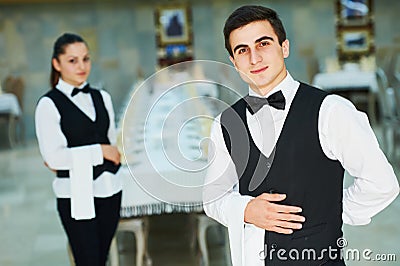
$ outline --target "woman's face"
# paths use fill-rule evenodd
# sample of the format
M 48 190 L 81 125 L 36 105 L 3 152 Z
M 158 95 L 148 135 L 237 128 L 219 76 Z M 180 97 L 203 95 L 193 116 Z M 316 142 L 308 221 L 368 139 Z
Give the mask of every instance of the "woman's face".
M 55 69 L 60 72 L 61 78 L 66 82 L 74 86 L 79 86 L 86 81 L 90 73 L 91 67 L 91 63 L 88 49 L 85 43 L 81 42 L 75 42 L 77 43 L 68 44 L 65 48 L 65 53 L 59 55 L 57 59 L 53 58 L 52 63 Z

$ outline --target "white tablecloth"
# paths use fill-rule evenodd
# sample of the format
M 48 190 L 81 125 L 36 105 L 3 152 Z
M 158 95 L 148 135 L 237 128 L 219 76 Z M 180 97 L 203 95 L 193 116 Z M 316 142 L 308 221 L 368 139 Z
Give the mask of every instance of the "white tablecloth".
M 373 71 L 363 71 L 356 69 L 349 70 L 345 70 L 329 73 L 320 73 L 316 74 L 313 80 L 312 84 L 317 87 L 327 91 L 336 92 L 349 92 L 353 94 L 364 93 L 364 90 L 367 90 L 368 94 L 368 114 L 372 124 L 376 124 L 376 112 L 375 110 L 376 96 L 378 92 L 378 87 L 375 72 Z M 349 100 L 352 100 L 351 95 Z
M 313 85 L 320 88 L 328 91 L 331 90 L 339 91 L 342 90 L 355 90 L 369 88 L 372 92 L 376 93 L 378 90 L 376 79 L 374 71 L 348 70 L 343 70 L 338 72 L 326 73 L 320 73 L 316 74 L 312 82 Z
M 20 116 L 21 112 L 17 97 L 13 94 L 9 93 L 3 93 L 1 94 L 0 95 L 0 113 L 4 114 L 11 114 L 15 116 Z
M 151 88 L 142 88 L 134 94 L 132 101 L 128 106 L 122 124 L 122 141 L 125 164 L 120 171 L 123 181 L 123 192 L 121 212 L 121 217 L 129 217 L 167 213 L 182 212 L 186 213 L 203 211 L 202 204 L 202 189 L 206 168 L 206 143 L 200 141 L 208 135 L 212 120 L 201 116 L 214 117 L 205 98 L 201 98 L 201 95 L 211 95 L 217 87 L 211 83 L 207 94 L 207 85 L 202 85 L 200 89 L 196 89 L 196 85 L 187 84 L 166 92 L 162 85 Z

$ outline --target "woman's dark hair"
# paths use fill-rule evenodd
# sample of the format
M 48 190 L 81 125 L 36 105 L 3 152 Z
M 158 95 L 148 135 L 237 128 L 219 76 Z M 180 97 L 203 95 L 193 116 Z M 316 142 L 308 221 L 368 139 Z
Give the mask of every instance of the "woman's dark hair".
M 62 35 L 55 41 L 53 49 L 52 60 L 53 58 L 57 60 L 58 60 L 59 56 L 60 55 L 65 53 L 65 49 L 69 44 L 78 43 L 85 43 L 86 47 L 88 45 L 87 44 L 82 37 L 76 34 L 70 33 L 65 33 Z M 52 63 L 51 62 L 51 67 L 50 82 L 51 88 L 55 88 L 59 80 L 60 74 L 54 67 Z
M 232 31 L 253 22 L 258 21 L 267 20 L 271 25 L 274 31 L 277 36 L 280 46 L 286 39 L 286 33 L 283 25 L 277 13 L 273 10 L 262 6 L 250 5 L 245 5 L 235 10 L 227 19 L 223 30 L 225 42 L 225 47 L 230 55 L 233 57 L 233 53 L 232 48 L 230 44 L 229 38 Z

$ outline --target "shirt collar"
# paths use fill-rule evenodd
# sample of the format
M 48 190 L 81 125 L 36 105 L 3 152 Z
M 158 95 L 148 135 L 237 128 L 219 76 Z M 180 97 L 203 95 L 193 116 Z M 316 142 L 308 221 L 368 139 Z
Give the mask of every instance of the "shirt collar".
M 60 78 L 56 86 L 57 89 L 63 92 L 63 93 L 67 95 L 71 95 L 72 91 L 76 87 L 66 82 Z M 86 80 L 84 83 L 83 83 L 78 87 L 76 88 L 82 89 L 85 85 L 86 87 L 87 82 Z

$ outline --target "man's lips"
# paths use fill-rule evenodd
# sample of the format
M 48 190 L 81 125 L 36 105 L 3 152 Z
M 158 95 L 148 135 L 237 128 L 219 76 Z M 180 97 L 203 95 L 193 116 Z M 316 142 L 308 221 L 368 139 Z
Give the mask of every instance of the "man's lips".
M 251 70 L 250 73 L 254 74 L 258 74 L 266 70 L 268 67 L 264 67 L 256 70 Z

